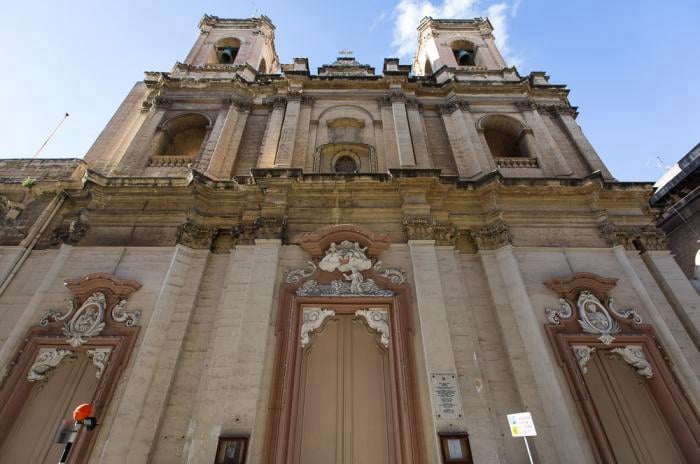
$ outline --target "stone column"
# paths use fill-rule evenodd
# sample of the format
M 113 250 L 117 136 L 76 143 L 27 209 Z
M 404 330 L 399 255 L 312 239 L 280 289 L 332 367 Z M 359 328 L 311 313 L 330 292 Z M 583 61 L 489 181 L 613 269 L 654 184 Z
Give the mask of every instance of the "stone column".
M 527 104 L 519 105 L 526 123 L 533 132 L 535 138 L 528 140 L 528 145 L 535 145 L 537 150 L 533 155 L 537 157 L 540 163 L 542 169 L 546 175 L 561 176 L 567 176 L 572 174 L 573 172 L 563 156 L 560 150 L 543 121 L 542 117 L 532 104 L 528 103 Z
M 247 123 L 247 119 L 251 109 L 250 105 L 242 103 L 234 103 L 230 109 L 228 118 L 222 131 L 208 167 L 206 171 L 207 175 L 215 179 L 230 179 L 233 170 L 245 127 Z
M 600 171 L 604 179 L 609 180 L 615 180 L 602 161 L 593 147 L 588 140 L 575 120 L 575 113 L 571 108 L 560 107 L 558 111 L 559 117 L 566 131 L 573 141 L 575 145 L 584 158 L 591 171 Z
M 264 438 L 254 434 L 256 429 L 258 401 L 267 401 L 268 391 L 261 385 L 273 303 L 273 297 L 276 286 L 278 259 L 281 241 L 277 239 L 255 239 L 255 245 L 238 245 L 231 254 L 229 266 L 214 325 L 215 329 L 210 342 L 208 367 L 205 376 L 200 383 L 196 416 L 193 421 L 187 463 L 213 462 L 219 435 L 223 433 L 242 433 L 251 435 L 251 450 L 256 441 Z
M 108 464 L 137 463 L 147 463 L 156 436 L 163 410 L 166 405 L 178 358 L 195 303 L 200 283 L 209 254 L 209 250 L 196 250 L 180 245 L 176 245 L 171 262 L 152 312 L 145 325 L 143 338 L 139 347 L 132 355 L 133 365 L 130 372 L 126 372 L 122 380 L 127 384 L 118 405 L 108 440 L 101 451 L 95 451 L 100 457 L 100 462 Z
M 432 164 L 429 153 L 426 137 L 425 128 L 422 120 L 420 104 L 415 101 L 406 101 L 406 107 L 411 136 L 415 155 L 416 167 L 421 168 L 431 168 Z
M 286 99 L 282 98 L 276 98 L 273 102 L 273 109 L 268 121 L 264 136 L 261 156 L 258 165 L 259 168 L 270 168 L 274 166 L 282 125 L 284 120 L 286 105 Z
M 163 120 L 167 107 L 167 102 L 162 103 L 156 103 L 149 115 L 140 127 L 120 161 L 114 169 L 115 174 L 127 174 L 141 171 L 147 167 L 149 158 L 155 154 L 160 144 L 163 135 L 160 131 L 159 127 Z
M 492 160 L 490 153 L 486 150 L 482 144 L 482 138 L 478 132 L 474 119 L 467 102 L 459 102 L 460 111 L 464 120 L 464 126 L 466 133 L 466 139 L 471 141 L 475 155 L 477 159 L 482 172 L 488 172 L 495 168 L 495 164 Z
M 301 105 L 301 92 L 297 91 L 290 91 L 287 98 L 286 114 L 285 114 L 275 160 L 275 167 L 290 167 L 295 143 Z
M 640 278 L 635 271 L 627 255 L 627 252 L 623 245 L 616 245 L 613 250 L 618 262 L 623 269 L 627 278 L 639 297 L 651 320 L 651 322 L 664 344 L 664 346 L 670 354 L 679 373 L 679 377 L 684 380 L 688 390 L 687 392 L 692 402 L 696 405 L 700 405 L 700 380 L 684 354 L 670 329 L 663 319 L 662 315 L 650 296 Z M 635 250 L 629 253 L 637 253 Z
M 393 119 L 395 136 L 398 148 L 398 152 L 399 162 L 401 167 L 415 167 L 416 163 L 409 127 L 405 101 L 405 96 L 399 92 L 393 92 L 391 98 L 391 102 Z
M 433 375 L 453 376 L 457 380 L 457 372 L 451 340 L 449 336 L 450 330 L 438 261 L 434 240 L 408 240 L 416 297 L 423 351 L 426 366 L 425 379 L 429 390 L 431 409 L 431 423 L 433 427 L 433 442 L 426 441 L 429 462 L 441 463 L 437 433 L 445 431 L 463 429 L 466 425 L 461 408 L 461 396 L 459 389 L 455 392 L 460 404 L 459 418 L 448 418 L 438 417 L 440 409 L 433 386 Z
M 440 107 L 443 120 L 455 160 L 456 167 L 460 178 L 472 178 L 482 173 L 481 165 L 472 140 L 467 137 L 465 122 L 462 111 L 459 111 L 459 105 L 455 100 Z
M 486 273 L 503 338 L 524 410 L 531 411 L 538 431 L 536 445 L 539 463 L 586 463 L 592 460 L 590 450 L 583 444 L 587 442 L 580 435 L 580 426 L 575 409 L 570 408 L 566 400 L 568 393 L 560 384 L 552 367 L 556 365 L 548 348 L 544 331 L 530 300 L 522 275 L 511 245 L 503 245 L 503 240 L 489 240 L 496 250 L 480 250 L 479 254 Z M 479 238 L 480 246 L 484 245 L 485 239 Z

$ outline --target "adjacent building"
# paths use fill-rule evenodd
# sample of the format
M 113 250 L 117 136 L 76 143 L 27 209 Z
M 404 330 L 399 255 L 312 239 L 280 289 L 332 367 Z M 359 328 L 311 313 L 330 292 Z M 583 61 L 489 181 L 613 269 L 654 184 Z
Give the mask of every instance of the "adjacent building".
M 192 51 L 169 72 L 145 72 L 83 159 L 0 161 L 0 408 L 0 462 L 56 462 L 63 446 L 51 444 L 57 425 L 79 403 L 92 402 L 99 425 L 94 431 L 81 430 L 68 462 L 113 463 L 527 463 L 523 440 L 514 438 L 506 414 L 530 411 L 538 435 L 528 439 L 537 463 L 691 462 L 700 460 L 700 298 L 670 253 L 664 233 L 653 224 L 658 211 L 649 205 L 652 183 L 617 182 L 580 129 L 565 86 L 551 83 L 543 71 L 522 76 L 502 60 L 487 19 L 420 21 L 416 57 L 410 65 L 387 57 L 380 72 L 347 54 L 313 72 L 305 57 L 281 64 L 275 50 L 275 28 L 269 18 L 227 19 L 204 15 Z

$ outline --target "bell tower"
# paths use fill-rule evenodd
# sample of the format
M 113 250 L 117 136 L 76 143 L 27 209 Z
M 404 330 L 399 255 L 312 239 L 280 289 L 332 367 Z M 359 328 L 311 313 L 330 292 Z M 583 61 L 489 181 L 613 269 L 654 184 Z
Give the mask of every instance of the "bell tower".
M 240 66 L 248 65 L 259 73 L 265 74 L 279 73 L 279 61 L 274 44 L 274 26 L 269 18 L 265 16 L 256 17 L 245 19 L 225 19 L 214 16 L 204 15 L 199 24 L 200 34 L 193 47 L 185 60 L 185 64 L 199 66 L 211 65 Z
M 507 67 L 505 61 L 495 45 L 492 26 L 488 19 L 480 18 L 466 20 L 450 19 L 435 19 L 425 16 L 418 26 L 418 49 L 413 62 L 413 72 L 417 75 L 429 76 L 443 67 L 456 70 L 469 69 L 502 70 Z

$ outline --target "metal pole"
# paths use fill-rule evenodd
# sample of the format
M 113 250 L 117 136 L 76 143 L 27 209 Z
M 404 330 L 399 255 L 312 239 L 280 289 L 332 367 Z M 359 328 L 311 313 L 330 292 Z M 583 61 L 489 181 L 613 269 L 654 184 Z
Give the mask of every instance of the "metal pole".
M 530 464 L 534 464 L 534 463 L 526 436 L 523 436 L 523 437 L 527 451 L 530 462 Z
M 41 152 L 61 126 L 64 122 L 69 116 L 69 113 L 66 112 L 64 116 L 48 137 L 33 156 L 32 159 L 35 159 Z

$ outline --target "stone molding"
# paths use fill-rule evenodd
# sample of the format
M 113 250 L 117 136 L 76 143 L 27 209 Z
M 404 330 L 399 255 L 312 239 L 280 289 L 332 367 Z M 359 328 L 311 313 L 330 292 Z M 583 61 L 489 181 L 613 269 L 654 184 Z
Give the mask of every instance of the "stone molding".
M 335 315 L 335 311 L 331 309 L 319 308 L 304 308 L 302 315 L 302 323 L 300 329 L 300 344 L 302 348 L 306 348 L 311 342 L 311 334 L 319 329 L 323 324 L 326 319 Z
M 109 358 L 112 348 L 96 348 L 94 349 L 87 350 L 88 357 L 92 360 L 93 364 L 96 368 L 96 378 L 100 379 L 108 362 Z
M 596 350 L 592 347 L 584 345 L 572 345 L 572 349 L 576 357 L 577 361 L 582 373 L 585 374 L 587 373 L 587 364 L 590 360 L 592 355 Z

